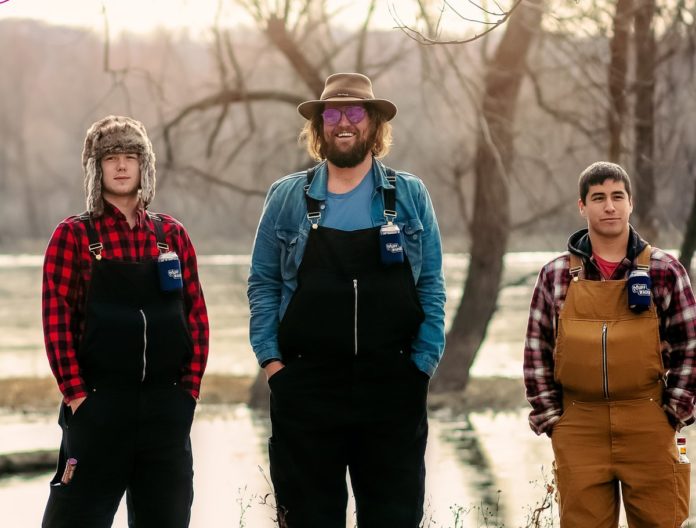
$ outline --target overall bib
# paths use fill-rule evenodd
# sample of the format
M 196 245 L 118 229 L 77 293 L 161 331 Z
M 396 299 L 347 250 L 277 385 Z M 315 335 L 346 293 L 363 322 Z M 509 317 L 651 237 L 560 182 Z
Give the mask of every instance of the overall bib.
M 645 312 L 635 313 L 629 309 L 625 280 L 593 281 L 578 278 L 583 262 L 571 253 L 571 280 L 559 318 L 555 354 L 555 379 L 563 388 L 563 415 L 553 428 L 552 441 L 555 458 L 561 524 L 563 528 L 616 528 L 619 517 L 619 483 L 630 528 L 678 528 L 688 516 L 690 464 L 678 464 L 674 430 L 661 407 L 665 372 L 661 355 L 658 318 L 654 302 Z M 638 266 L 648 270 L 651 249 L 648 245 L 638 258 Z
M 344 528 L 347 502 L 346 468 L 348 468 L 356 502 L 359 528 L 417 528 L 422 517 L 425 473 L 424 456 L 427 434 L 426 398 L 429 378 L 410 360 L 410 346 L 424 317 L 408 261 L 388 266 L 381 263 L 379 248 L 379 227 L 347 232 L 320 226 L 311 230 L 298 274 L 298 286 L 279 327 L 279 344 L 286 366 L 270 378 L 272 435 L 269 441 L 271 471 L 281 525 L 293 528 Z
M 74 414 L 68 405 L 61 404 L 59 420 L 63 432 L 57 471 L 51 482 L 49 499 L 43 519 L 43 527 L 95 528 L 110 527 L 124 491 L 128 490 L 129 527 L 188 527 L 192 494 L 192 455 L 189 435 L 196 401 L 179 383 L 183 366 L 191 359 L 192 343 L 186 320 L 182 291 L 164 292 L 160 290 L 156 260 L 133 262 L 102 259 L 98 247 L 91 263 L 91 279 L 86 301 L 84 333 L 78 352 L 81 373 L 90 394 Z M 61 482 L 68 458 L 77 460 L 73 477 L 67 484 Z M 96 233 L 87 219 L 86 223 L 92 249 Z M 159 220 L 155 220 L 158 239 L 164 245 Z

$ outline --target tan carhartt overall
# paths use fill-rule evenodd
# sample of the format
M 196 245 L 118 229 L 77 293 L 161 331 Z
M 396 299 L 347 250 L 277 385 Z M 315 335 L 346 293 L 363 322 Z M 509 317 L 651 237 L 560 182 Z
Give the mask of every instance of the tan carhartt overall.
M 555 352 L 555 379 L 563 388 L 563 415 L 553 428 L 552 441 L 555 458 L 561 528 L 616 528 L 619 517 L 619 483 L 630 528 L 677 528 L 688 518 L 690 464 L 678 464 L 674 430 L 661 406 L 665 372 L 660 351 L 659 324 L 654 303 L 643 313 L 633 313 L 628 306 L 626 280 L 593 281 L 581 279 L 582 263 L 579 257 L 571 254 L 570 272 L 572 276 L 564 305 L 560 312 Z M 637 268 L 648 270 L 651 249 L 648 245 L 637 258 Z

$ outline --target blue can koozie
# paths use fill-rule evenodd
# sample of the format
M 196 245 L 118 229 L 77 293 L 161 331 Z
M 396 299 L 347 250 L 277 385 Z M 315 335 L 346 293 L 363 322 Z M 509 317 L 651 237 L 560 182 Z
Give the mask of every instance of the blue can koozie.
M 167 292 L 182 289 L 183 285 L 182 276 L 179 258 L 175 252 L 167 252 L 159 255 L 158 260 L 158 270 L 161 290 Z
M 651 300 L 651 280 L 648 272 L 643 270 L 633 270 L 630 274 L 627 283 L 629 308 L 635 312 L 642 312 L 649 308 Z
M 383 264 L 390 265 L 404 262 L 402 236 L 399 228 L 397 225 L 389 223 L 381 227 L 379 239 L 381 258 Z

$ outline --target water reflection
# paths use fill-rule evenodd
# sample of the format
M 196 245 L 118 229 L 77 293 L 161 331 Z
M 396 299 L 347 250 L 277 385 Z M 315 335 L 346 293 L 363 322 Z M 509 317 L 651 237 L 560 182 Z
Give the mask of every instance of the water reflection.
M 540 505 L 546 493 L 545 483 L 550 477 L 551 448 L 549 439 L 536 437 L 527 427 L 525 409 L 516 412 L 496 413 L 474 413 L 458 417 L 439 411 L 431 416 L 431 429 L 426 456 L 426 528 L 472 528 L 501 526 L 526 527 L 532 510 Z M 250 411 L 246 406 L 202 405 L 197 411 L 192 434 L 195 462 L 195 495 L 191 528 L 239 527 L 268 528 L 275 526 L 270 490 L 266 444 L 269 433 L 267 414 Z M 0 509 L 3 513 L 3 525 L 23 528 L 39 525 L 48 492 L 49 473 L 0 478 Z M 60 432 L 53 415 L 36 413 L 28 414 L 0 414 L 0 452 L 54 448 L 60 443 Z M 542 526 L 558 526 L 555 506 L 544 513 Z M 116 516 L 115 527 L 126 527 L 125 511 L 122 507 Z M 690 446 L 696 446 L 696 434 L 686 429 L 685 434 Z M 352 515 L 354 508 L 352 501 L 348 508 L 348 526 L 353 526 Z M 692 496 L 696 496 L 696 478 L 692 478 Z
M 491 522 L 496 523 L 504 519 L 504 509 L 500 501 L 500 491 L 497 487 L 488 456 L 469 415 L 459 421 L 444 425 L 441 431 L 439 440 L 451 446 L 454 456 L 459 463 L 473 470 L 473 480 L 468 484 L 480 493 L 479 502 L 471 509 L 477 512 L 479 516 L 485 516 Z M 466 506 L 460 505 L 466 510 Z
M 238 527 L 243 523 L 254 528 L 272 528 L 274 512 L 271 504 L 263 504 L 270 491 L 266 443 L 270 431 L 267 414 L 250 411 L 246 406 L 201 405 L 197 412 L 192 435 L 195 460 L 195 499 L 192 514 L 192 527 Z M 497 505 L 498 485 L 485 443 L 472 418 L 448 422 L 435 416 L 431 420 L 431 434 L 426 455 L 428 471 L 426 482 L 428 527 L 452 527 L 456 515 L 452 509 L 458 506 L 471 511 L 463 516 L 461 528 L 479 527 L 475 507 L 484 507 L 503 519 L 505 510 Z M 39 525 L 47 494 L 50 472 L 0 479 L 0 511 L 4 512 L 3 525 L 22 527 Z M 54 448 L 59 444 L 60 434 L 54 415 L 35 413 L 30 415 L 16 414 L 0 414 L 0 452 Z M 126 526 L 123 507 L 117 515 L 114 526 Z M 354 508 L 352 501 L 348 508 L 349 526 Z

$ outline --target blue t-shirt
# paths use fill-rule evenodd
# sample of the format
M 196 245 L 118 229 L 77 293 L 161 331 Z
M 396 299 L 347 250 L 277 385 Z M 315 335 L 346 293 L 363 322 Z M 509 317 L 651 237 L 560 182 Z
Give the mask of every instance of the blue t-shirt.
M 374 180 L 371 169 L 356 187 L 347 193 L 339 194 L 327 192 L 327 198 L 322 211 L 322 226 L 348 231 L 352 231 L 372 227 L 371 212 L 371 202 L 374 189 Z

